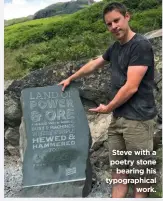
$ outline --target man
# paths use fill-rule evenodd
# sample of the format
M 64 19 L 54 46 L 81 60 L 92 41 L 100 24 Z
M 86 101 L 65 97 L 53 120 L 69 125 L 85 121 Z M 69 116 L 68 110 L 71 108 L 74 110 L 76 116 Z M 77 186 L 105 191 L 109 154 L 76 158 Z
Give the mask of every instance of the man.
M 89 62 L 74 74 L 65 80 L 59 83 L 59 85 L 63 85 L 62 90 L 69 85 L 71 81 L 91 73 L 95 70 L 103 66 L 108 60 L 111 64 L 112 73 L 111 77 L 112 83 L 112 100 L 107 105 L 101 104 L 96 108 L 89 109 L 90 111 L 102 113 L 109 113 L 113 112 L 112 120 L 109 128 L 108 135 L 109 151 L 110 155 L 109 157 L 110 161 L 125 161 L 125 155 L 112 154 L 116 150 L 129 151 L 142 150 L 147 150 L 151 152 L 153 149 L 153 118 L 157 115 L 153 93 L 154 73 L 154 57 L 151 45 L 148 40 L 139 34 L 133 32 L 130 28 L 128 23 L 130 19 L 130 16 L 123 4 L 115 2 L 105 7 L 103 14 L 104 21 L 108 30 L 113 34 L 117 41 L 109 47 L 107 51 L 100 57 Z M 128 185 L 123 183 L 119 183 L 113 186 L 112 191 L 112 198 L 121 198 L 125 197 L 128 191 Z M 128 173 L 117 173 L 117 169 L 126 169 L 129 165 L 131 169 L 132 164 L 124 164 L 124 166 L 120 165 L 112 165 L 112 179 L 121 179 L 128 178 Z M 146 192 L 138 192 L 136 188 L 145 188 L 149 187 L 149 183 L 144 184 L 140 183 L 135 184 L 134 198 L 138 198 L 147 197 L 148 193 Z M 128 157 L 128 160 L 133 159 L 133 155 Z M 139 165 L 136 166 L 136 161 L 134 167 L 140 169 Z M 136 174 L 130 174 L 134 177 Z M 145 157 L 141 155 L 140 158 Z

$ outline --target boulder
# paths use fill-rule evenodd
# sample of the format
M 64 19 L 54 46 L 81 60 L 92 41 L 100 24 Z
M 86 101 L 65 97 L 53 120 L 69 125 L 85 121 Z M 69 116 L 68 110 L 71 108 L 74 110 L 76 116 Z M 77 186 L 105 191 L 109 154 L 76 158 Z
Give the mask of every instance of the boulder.
M 18 99 L 16 99 L 10 94 L 5 94 L 4 97 L 4 114 L 5 124 L 11 126 L 11 127 L 18 126 L 20 125 L 21 111 L 20 107 L 20 103 Z
M 19 127 L 12 128 L 10 127 L 6 130 L 5 135 L 5 139 L 13 146 L 18 146 L 19 144 L 19 138 L 20 136 L 19 131 Z

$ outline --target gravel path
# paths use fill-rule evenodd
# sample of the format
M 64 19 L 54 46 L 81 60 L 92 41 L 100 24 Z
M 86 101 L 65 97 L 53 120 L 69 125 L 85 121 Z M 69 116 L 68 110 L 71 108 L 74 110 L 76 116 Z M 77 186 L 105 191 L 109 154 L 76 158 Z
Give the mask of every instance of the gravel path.
M 22 187 L 22 177 L 21 164 L 20 160 L 16 157 L 13 157 L 5 156 L 4 165 L 4 197 L 17 197 L 17 194 L 21 191 Z

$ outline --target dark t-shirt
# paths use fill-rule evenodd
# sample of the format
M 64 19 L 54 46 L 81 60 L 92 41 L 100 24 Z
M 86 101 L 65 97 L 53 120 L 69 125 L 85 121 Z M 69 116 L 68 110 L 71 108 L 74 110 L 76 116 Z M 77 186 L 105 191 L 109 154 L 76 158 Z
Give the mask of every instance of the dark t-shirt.
M 127 72 L 128 68 L 132 68 L 132 66 L 141 65 L 148 66 L 147 71 L 142 80 L 139 86 L 138 90 L 129 100 L 119 107 L 113 111 L 113 115 L 117 117 L 124 117 L 128 119 L 139 120 L 146 120 L 151 119 L 156 116 L 157 112 L 153 94 L 154 80 L 154 56 L 151 44 L 145 37 L 139 34 L 135 34 L 131 40 L 126 43 L 122 45 L 117 41 L 112 45 L 108 49 L 103 55 L 103 60 L 110 61 L 111 65 L 112 97 L 112 99 L 114 98 L 120 88 L 126 83 L 127 79 Z

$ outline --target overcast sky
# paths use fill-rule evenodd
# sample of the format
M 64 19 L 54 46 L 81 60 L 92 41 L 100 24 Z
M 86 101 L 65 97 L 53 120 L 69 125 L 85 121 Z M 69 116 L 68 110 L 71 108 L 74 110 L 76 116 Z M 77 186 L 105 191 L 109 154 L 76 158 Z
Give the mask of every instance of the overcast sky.
M 44 8 L 52 4 L 59 2 L 66 2 L 71 0 L 5 0 L 4 7 L 4 19 L 10 19 L 22 17 L 25 17 L 29 15 L 32 15 L 39 10 Z M 95 1 L 99 1 L 101 0 L 97 0 Z

